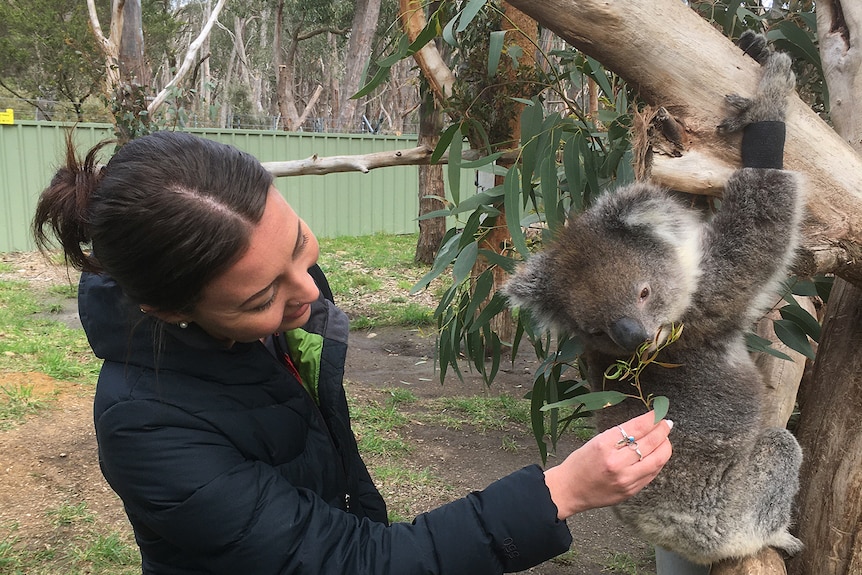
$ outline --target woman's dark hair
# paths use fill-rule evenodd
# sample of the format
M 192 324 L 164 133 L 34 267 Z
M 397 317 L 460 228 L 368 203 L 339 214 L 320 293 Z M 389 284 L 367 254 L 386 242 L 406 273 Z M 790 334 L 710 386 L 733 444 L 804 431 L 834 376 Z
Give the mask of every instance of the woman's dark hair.
M 76 155 L 70 134 L 68 138 L 65 165 L 57 171 L 49 186 L 40 196 L 33 223 L 33 231 L 38 247 L 44 251 L 50 248 L 53 239 L 46 232 L 46 226 L 61 245 L 67 262 L 78 269 L 109 274 L 133 301 L 166 311 L 190 311 L 207 283 L 236 261 L 247 248 L 252 227 L 261 220 L 272 178 L 256 158 L 233 147 L 181 132 L 158 132 L 134 140 L 122 147 L 102 169 L 96 163 L 98 151 L 109 142 L 103 142 L 89 151 L 83 161 Z

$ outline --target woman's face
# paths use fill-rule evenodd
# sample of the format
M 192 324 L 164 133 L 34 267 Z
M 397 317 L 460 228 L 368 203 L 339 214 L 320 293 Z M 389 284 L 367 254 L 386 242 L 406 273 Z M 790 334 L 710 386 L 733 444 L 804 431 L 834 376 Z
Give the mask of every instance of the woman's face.
M 303 326 L 310 318 L 310 304 L 318 299 L 319 291 L 308 271 L 318 260 L 319 246 L 315 236 L 274 187 L 270 187 L 262 219 L 253 230 L 248 249 L 240 259 L 205 287 L 194 311 L 186 320 L 197 324 L 213 337 L 230 343 L 255 341 L 274 333 Z

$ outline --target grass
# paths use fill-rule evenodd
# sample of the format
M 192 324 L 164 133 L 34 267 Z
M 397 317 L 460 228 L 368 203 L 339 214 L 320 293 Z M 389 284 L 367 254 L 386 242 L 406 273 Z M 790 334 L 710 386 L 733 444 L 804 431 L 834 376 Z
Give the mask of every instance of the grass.
M 93 517 L 85 508 L 85 504 L 70 505 L 68 509 L 55 510 L 55 531 L 49 538 L 50 543 L 44 543 L 32 548 L 16 531 L 16 525 L 11 527 L 7 536 L 0 540 L 0 575 L 53 575 L 60 573 L 71 575 L 131 575 L 140 572 L 140 553 L 132 540 L 114 531 L 100 532 L 92 527 Z M 77 525 L 84 525 L 79 529 L 72 529 Z
M 55 526 L 73 525 L 83 523 L 93 523 L 95 518 L 88 508 L 86 502 L 83 501 L 76 504 L 66 502 L 56 509 L 50 509 L 45 512 L 47 516 L 51 519 Z
M 636 575 L 645 573 L 639 567 L 638 561 L 630 555 L 626 553 L 613 553 L 608 555 L 603 571 L 613 573 L 627 575 Z
M 420 327 L 433 325 L 434 298 L 442 293 L 441 281 L 431 292 L 432 297 L 412 296 L 408 293 L 412 287 L 429 269 L 427 265 L 415 264 L 413 260 L 417 238 L 417 234 L 399 235 L 374 234 L 370 236 L 327 238 L 320 238 L 320 266 L 326 274 L 336 302 L 350 317 L 352 329 L 368 329 L 384 326 Z
M 61 380 L 94 383 L 100 361 L 93 357 L 83 332 L 69 328 L 60 322 L 50 318 L 51 305 L 40 301 L 26 282 L 16 281 L 0 281 L 0 372 L 28 372 L 37 371 Z
M 527 400 L 515 398 L 509 395 L 503 394 L 496 396 L 447 397 L 434 400 L 429 405 L 425 416 L 430 423 L 438 424 L 451 429 L 462 429 L 466 424 L 476 428 L 481 434 L 490 430 L 503 430 L 513 427 L 524 429 L 525 434 L 529 435 L 530 415 L 530 406 Z
M 10 385 L 6 386 L 0 385 L 0 430 L 10 428 L 15 424 L 23 421 L 26 416 L 36 412 L 47 405 L 43 400 L 38 398 L 33 395 L 33 386 L 27 385 Z

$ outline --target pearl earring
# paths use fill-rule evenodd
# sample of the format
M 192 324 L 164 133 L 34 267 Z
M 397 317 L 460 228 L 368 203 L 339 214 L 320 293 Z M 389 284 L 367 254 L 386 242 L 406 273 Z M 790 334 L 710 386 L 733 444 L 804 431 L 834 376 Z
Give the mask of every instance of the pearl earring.
M 180 321 L 178 324 L 178 325 L 181 329 L 185 329 L 188 328 L 189 324 L 188 322 L 184 321 Z

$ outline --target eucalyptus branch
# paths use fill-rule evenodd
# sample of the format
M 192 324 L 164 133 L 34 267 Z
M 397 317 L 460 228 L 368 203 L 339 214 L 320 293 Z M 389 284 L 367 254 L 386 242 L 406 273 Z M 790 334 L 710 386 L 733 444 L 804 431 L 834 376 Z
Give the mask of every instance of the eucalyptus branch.
M 683 324 L 671 324 L 669 333 L 665 339 L 661 340 L 665 328 L 660 329 L 653 339 L 643 343 L 628 360 L 618 360 L 604 371 L 604 381 L 612 380 L 619 381 L 631 380 L 630 384 L 636 389 L 637 394 L 625 394 L 629 397 L 639 399 L 649 410 L 659 398 L 650 394 L 645 396 L 641 384 L 640 377 L 644 369 L 653 364 L 665 368 L 675 368 L 681 365 L 658 361 L 658 356 L 661 351 L 679 339 L 683 330 Z M 665 397 L 661 403 L 666 403 L 667 399 Z

